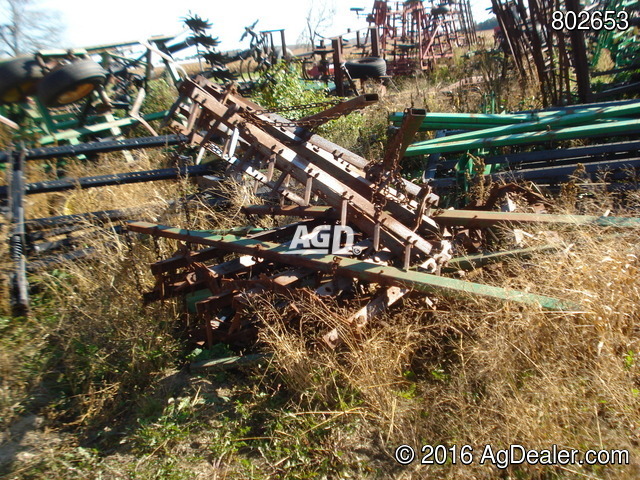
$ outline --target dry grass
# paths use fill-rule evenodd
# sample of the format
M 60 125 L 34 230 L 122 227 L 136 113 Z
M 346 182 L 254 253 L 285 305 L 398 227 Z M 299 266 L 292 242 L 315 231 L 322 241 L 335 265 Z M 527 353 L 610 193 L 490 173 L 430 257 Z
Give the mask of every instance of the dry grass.
M 161 373 L 181 347 L 175 335 L 179 317 L 175 305 L 142 307 L 139 295 L 154 284 L 147 265 L 161 255 L 168 256 L 177 248 L 177 243 L 155 244 L 143 239 L 122 237 L 107 230 L 100 231 L 86 225 L 98 235 L 84 238 L 82 246 L 96 249 L 95 256 L 84 261 L 67 262 L 53 271 L 31 276 L 30 283 L 37 286 L 30 320 L 22 322 L 2 321 L 4 339 L 0 351 L 0 369 L 2 380 L 0 400 L 0 420 L 4 426 L 30 406 L 23 400 L 26 391 L 40 391 L 46 397 L 56 397 L 59 392 L 52 393 L 50 388 L 63 389 L 66 400 L 46 413 L 53 418 L 63 415 L 65 421 L 86 425 L 111 419 L 126 402 L 132 388 L 138 390 L 152 382 L 153 375 Z M 128 185 L 27 196 L 26 214 L 28 219 L 116 208 L 145 207 L 138 218 L 191 228 L 223 228 L 241 223 L 238 202 L 256 199 L 236 186 L 226 186 L 231 203 L 230 208 L 222 212 L 206 205 L 194 206 L 171 205 L 169 201 L 190 195 L 195 189 L 189 180 L 180 180 Z M 68 161 L 65 166 L 67 176 L 76 177 L 165 167 L 166 158 L 156 152 L 138 152 L 135 163 L 127 163 L 120 155 L 104 155 L 93 161 Z M 3 315 L 9 315 L 7 278 L 11 267 L 7 242 L 0 247 L 2 262 Z M 53 174 L 37 164 L 30 164 L 27 178 L 31 181 L 51 178 Z M 9 226 L 5 223 L 2 227 L 6 237 Z
M 329 311 L 299 298 L 297 307 L 304 312 L 301 327 L 287 328 L 272 300 L 261 301 L 257 311 L 264 322 L 263 341 L 274 354 L 275 369 L 289 388 L 297 393 L 300 410 L 335 410 L 356 413 L 377 437 L 382 455 L 387 455 L 385 478 L 498 478 L 499 472 L 493 467 L 479 465 L 431 467 L 426 477 L 424 464 L 398 469 L 389 457 L 396 445 L 471 445 L 477 453 L 488 443 L 496 449 L 519 444 L 531 449 L 560 448 L 627 449 L 631 455 L 631 466 L 581 467 L 512 466 L 504 473 L 513 478 L 587 478 L 610 479 L 635 478 L 640 472 L 638 441 L 640 437 L 640 335 L 637 306 L 640 302 L 639 251 L 636 232 L 616 232 L 585 228 L 558 232 L 567 247 L 561 254 L 541 255 L 527 263 L 513 262 L 473 280 L 574 300 L 585 306 L 585 313 L 565 314 L 472 298 L 452 303 L 440 298 L 438 312 L 431 313 L 416 296 L 374 323 L 363 340 L 345 330 L 346 347 L 332 352 L 309 340 L 338 325 L 350 309 Z M 372 438 L 361 438 L 363 444 L 370 445 Z

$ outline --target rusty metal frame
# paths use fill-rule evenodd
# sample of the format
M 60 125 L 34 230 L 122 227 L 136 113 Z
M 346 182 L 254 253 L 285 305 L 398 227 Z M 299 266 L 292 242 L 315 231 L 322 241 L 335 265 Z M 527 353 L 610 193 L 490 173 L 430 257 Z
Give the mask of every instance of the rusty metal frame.
M 520 292 L 492 286 L 479 284 L 415 271 L 408 271 L 395 267 L 378 265 L 350 258 L 319 254 L 302 255 L 298 254 L 288 254 L 288 246 L 245 237 L 217 235 L 211 235 L 206 232 L 181 229 L 145 222 L 130 222 L 127 227 L 133 232 L 144 233 L 158 237 L 171 238 L 197 244 L 213 246 L 222 250 L 263 258 L 268 260 L 299 267 L 304 267 L 325 273 L 354 277 L 363 280 L 389 286 L 399 286 L 427 293 L 438 293 L 450 296 L 478 295 L 499 300 L 538 306 L 551 310 L 575 311 L 584 309 L 576 304 L 541 295 Z
M 351 221 L 371 237 L 377 229 L 383 244 L 399 255 L 405 256 L 408 248 L 411 256 L 428 256 L 431 251 L 431 243 L 411 228 L 415 221 L 415 214 L 389 190 L 385 191 L 387 209 L 377 208 L 373 201 L 377 188 L 364 174 L 332 152 L 328 152 L 315 145 L 303 143 L 289 131 L 263 118 L 243 101 L 232 103 L 233 97 L 201 78 L 196 82 L 185 81 L 181 87 L 181 96 L 192 100 L 189 110 L 190 121 L 186 126 L 174 122 L 175 127 L 195 140 L 204 140 L 204 136 L 195 131 L 214 131 L 223 135 L 238 127 L 245 144 L 249 144 L 264 158 L 275 158 L 275 167 L 303 185 L 308 185 L 313 194 L 321 196 L 328 204 L 341 211 L 354 211 L 349 216 Z M 239 168 L 250 174 L 259 181 L 268 185 L 267 178 L 249 165 L 239 164 Z M 423 230 L 430 226 L 432 234 L 437 231 L 428 217 L 422 224 Z M 291 199 L 300 203 L 300 198 L 293 195 L 282 195 Z M 226 104 L 221 103 L 215 96 L 224 97 Z M 203 142 L 202 147 L 210 148 L 209 142 Z M 206 110 L 208 115 L 201 115 Z M 201 118 L 204 123 L 198 123 Z

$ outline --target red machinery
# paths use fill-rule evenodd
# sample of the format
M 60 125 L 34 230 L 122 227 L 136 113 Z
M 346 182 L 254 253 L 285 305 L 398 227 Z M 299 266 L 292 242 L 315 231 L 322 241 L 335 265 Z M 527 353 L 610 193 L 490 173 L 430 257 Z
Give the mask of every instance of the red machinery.
M 469 45 L 476 42 L 477 38 L 469 0 L 451 0 L 436 6 L 426 7 L 422 0 L 397 1 L 375 0 L 372 12 L 367 18 L 370 24 L 371 34 L 372 55 L 386 58 L 389 74 L 402 74 L 419 69 L 423 70 L 431 68 L 439 58 L 452 56 L 454 48 Z

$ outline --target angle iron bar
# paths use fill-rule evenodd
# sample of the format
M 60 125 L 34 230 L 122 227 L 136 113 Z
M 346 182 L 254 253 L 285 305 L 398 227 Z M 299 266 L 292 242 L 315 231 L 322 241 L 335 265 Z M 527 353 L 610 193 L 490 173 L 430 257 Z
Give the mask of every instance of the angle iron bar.
M 484 253 L 455 257 L 448 261 L 446 265 L 442 268 L 442 272 L 455 272 L 459 270 L 463 270 L 470 271 L 476 268 L 514 258 L 524 259 L 529 258 L 539 253 L 546 252 L 553 252 L 562 249 L 558 244 L 548 244 L 546 245 L 517 249 L 507 251 Z
M 386 171 L 391 171 L 397 168 L 401 159 L 402 159 L 407 148 L 411 144 L 427 113 L 425 109 L 408 108 L 405 113 L 399 129 L 392 138 L 388 142 L 383 160 L 383 166 Z
M 128 224 L 128 228 L 133 231 L 159 237 L 171 238 L 199 244 L 215 246 L 225 250 L 251 255 L 282 263 L 314 269 L 322 272 L 355 277 L 360 279 L 385 285 L 394 285 L 428 293 L 435 292 L 448 296 L 475 295 L 530 305 L 537 305 L 550 310 L 583 310 L 580 305 L 550 297 L 521 292 L 413 271 L 405 271 L 394 267 L 377 265 L 349 258 L 318 254 L 311 255 L 289 254 L 286 246 L 254 239 L 231 236 L 211 236 L 203 232 L 193 231 L 144 222 L 133 222 Z
M 196 252 L 192 252 L 187 256 L 182 254 L 151 264 L 151 270 L 154 275 L 165 273 L 186 267 L 194 262 L 203 262 L 214 258 L 221 253 L 217 248 L 207 248 Z M 319 222 L 304 221 L 279 227 L 256 234 L 250 237 L 265 240 L 280 240 L 292 236 L 299 225 L 314 226 Z
M 318 147 L 339 157 L 362 171 L 369 163 L 369 161 L 346 149 L 302 127 L 281 127 L 292 133 L 298 138 Z M 221 86 L 213 84 L 203 77 L 199 76 L 194 81 L 201 87 L 214 96 L 217 100 L 227 99 L 228 92 Z M 234 95 L 234 102 L 246 108 L 250 112 L 258 112 L 262 110 L 260 106 L 250 100 L 240 96 Z M 403 178 L 404 187 L 408 193 L 415 196 L 419 193 L 420 187 Z M 275 113 L 263 113 L 266 119 L 281 123 L 291 123 L 289 120 Z
M 309 122 L 314 122 L 315 125 L 320 125 L 320 121 L 324 119 L 324 123 L 338 115 L 346 115 L 352 112 L 374 104 L 378 102 L 379 98 L 378 94 L 364 94 L 340 103 L 323 111 L 303 118 L 299 120 L 300 123 Z
M 433 215 L 434 220 L 442 226 L 461 226 L 477 228 L 488 227 L 503 223 L 512 224 L 542 223 L 549 224 L 584 225 L 591 225 L 604 227 L 635 228 L 640 227 L 640 218 L 632 217 L 622 217 L 578 215 L 546 214 L 503 212 L 472 210 L 446 210 Z
M 257 215 L 264 216 L 268 215 L 277 216 L 288 216 L 304 218 L 328 218 L 335 219 L 339 218 L 338 212 L 334 207 L 328 206 L 282 206 L 260 205 L 250 205 L 242 208 L 243 213 L 251 215 Z

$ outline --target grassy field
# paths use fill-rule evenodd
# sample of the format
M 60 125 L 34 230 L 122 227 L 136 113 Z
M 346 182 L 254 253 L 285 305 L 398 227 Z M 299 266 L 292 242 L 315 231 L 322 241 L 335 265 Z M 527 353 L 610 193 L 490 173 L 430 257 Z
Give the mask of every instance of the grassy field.
M 92 242 L 103 252 L 99 261 L 77 262 L 30 279 L 36 289 L 30 318 L 10 318 L 6 280 L 10 265 L 6 241 L 0 244 L 3 300 L 0 318 L 0 422 L 3 434 L 0 450 L 0 475 L 8 479 L 374 479 L 640 479 L 640 336 L 638 313 L 640 297 L 638 232 L 566 227 L 552 232 L 532 229 L 529 245 L 544 244 L 551 234 L 560 240 L 561 251 L 468 274 L 471 280 L 574 300 L 586 308 L 581 313 L 560 313 L 473 298 L 433 298 L 433 308 L 419 295 L 410 296 L 369 325 L 363 337 L 345 330 L 345 346 L 333 351 L 320 347 L 319 336 L 358 309 L 358 305 L 311 302 L 301 295 L 294 298 L 294 307 L 303 314 L 299 330 L 287 328 L 271 294 L 254 299 L 251 309 L 263 326 L 257 351 L 271 355 L 257 367 L 216 373 L 190 373 L 188 366 L 193 359 L 223 357 L 235 352 L 220 344 L 210 351 L 197 351 L 184 340 L 179 303 L 142 305 L 141 294 L 154 284 L 147 264 L 176 250 L 172 242 L 145 242 L 104 233 Z M 431 74 L 395 81 L 380 104 L 324 128 L 320 133 L 368 158 L 379 158 L 385 146 L 386 114 L 412 106 L 438 111 L 478 111 L 491 91 L 500 110 L 540 107 L 534 88 L 512 77 L 500 75 L 499 60 L 487 54 L 441 67 Z M 232 205 L 222 213 L 206 208 L 168 207 L 168 201 L 195 191 L 189 182 L 159 182 L 28 197 L 28 218 L 137 205 L 150 205 L 142 218 L 186 228 L 221 228 L 246 224 L 239 207 L 256 201 L 243 185 L 230 182 L 226 186 Z M 487 444 L 495 451 L 515 444 L 531 449 L 624 449 L 630 451 L 630 465 L 513 465 L 503 470 L 480 460 Z M 102 155 L 96 162 L 72 162 L 67 168 L 70 175 L 157 168 L 167 162 L 164 154 L 140 151 L 132 165 L 116 154 Z M 560 212 L 635 214 L 640 198 L 631 196 L 622 208 L 604 193 L 596 199 L 580 200 L 567 188 L 553 210 Z M 423 444 L 472 449 L 472 462 L 447 461 L 442 465 L 421 464 Z M 417 450 L 413 464 L 402 467 L 393 458 L 396 447 L 407 444 Z M 447 90 L 447 86 L 473 74 L 484 77 L 478 89 Z M 44 167 L 30 164 L 29 180 L 48 178 Z

